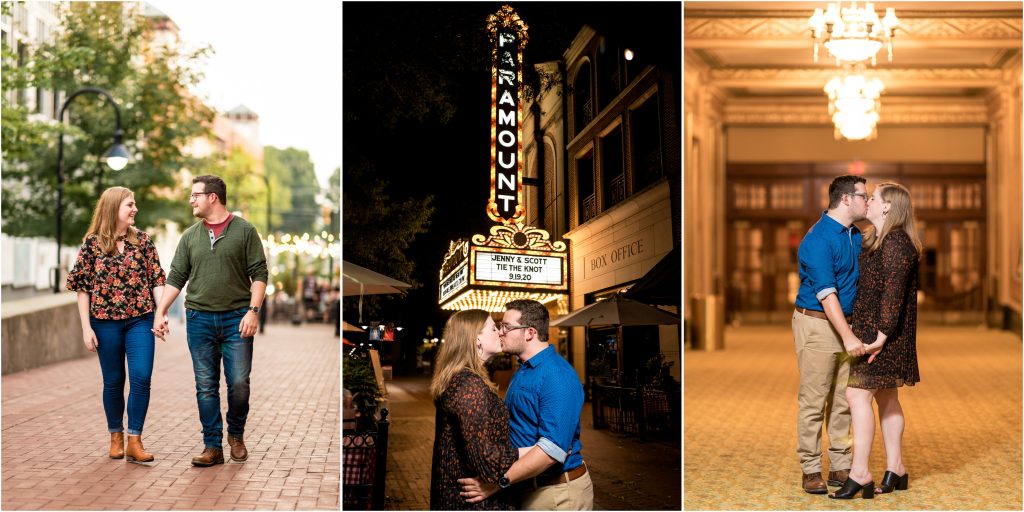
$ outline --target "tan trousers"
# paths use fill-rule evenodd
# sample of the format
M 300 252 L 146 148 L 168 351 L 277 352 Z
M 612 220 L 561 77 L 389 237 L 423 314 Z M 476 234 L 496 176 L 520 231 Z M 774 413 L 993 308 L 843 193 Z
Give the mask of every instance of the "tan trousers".
M 522 494 L 521 510 L 594 510 L 593 485 L 589 471 L 582 476 L 570 482 L 561 484 L 544 486 L 533 490 L 527 490 Z
M 849 373 L 849 364 L 843 357 L 845 353 L 841 339 L 829 320 L 811 317 L 794 311 L 792 321 L 797 360 L 800 376 L 798 396 L 797 450 L 803 474 L 822 472 L 821 434 L 823 421 L 829 437 L 829 451 L 830 471 L 849 469 L 852 461 L 851 442 L 851 418 L 845 394 Z

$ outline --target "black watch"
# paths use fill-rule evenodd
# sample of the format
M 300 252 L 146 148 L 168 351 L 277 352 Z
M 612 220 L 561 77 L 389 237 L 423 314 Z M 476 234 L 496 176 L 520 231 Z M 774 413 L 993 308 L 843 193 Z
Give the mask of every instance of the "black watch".
M 260 307 L 258 306 L 249 306 L 248 309 L 253 312 L 258 314 L 260 310 Z
M 511 485 L 510 481 L 507 477 L 506 475 L 502 475 L 502 477 L 498 480 L 498 484 L 501 489 L 505 489 L 509 487 Z

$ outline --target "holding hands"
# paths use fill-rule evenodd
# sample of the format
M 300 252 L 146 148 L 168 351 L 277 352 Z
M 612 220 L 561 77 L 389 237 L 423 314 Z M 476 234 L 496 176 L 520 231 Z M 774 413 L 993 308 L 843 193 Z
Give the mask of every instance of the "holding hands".
M 875 341 L 870 344 L 865 344 L 855 337 L 843 340 L 845 351 L 852 357 L 859 357 L 865 355 L 869 355 L 868 363 L 871 363 L 882 349 L 885 342 L 886 336 L 880 332 Z
M 850 335 L 852 336 L 843 339 L 844 348 L 851 357 L 858 357 L 867 353 L 866 346 L 858 337 Z
M 868 363 L 872 362 L 880 352 L 888 336 L 878 330 L 877 336 L 875 341 L 869 345 L 865 345 L 866 353 L 871 355 L 869 356 Z
M 169 325 L 167 313 L 158 311 L 155 315 L 153 332 L 155 336 L 162 341 L 166 341 L 166 336 L 169 335 Z

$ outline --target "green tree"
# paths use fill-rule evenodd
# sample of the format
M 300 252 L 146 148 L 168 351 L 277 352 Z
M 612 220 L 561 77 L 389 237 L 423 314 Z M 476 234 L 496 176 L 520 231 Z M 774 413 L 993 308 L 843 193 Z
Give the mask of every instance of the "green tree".
M 180 151 L 190 140 L 206 134 L 215 113 L 187 91 L 203 77 L 197 68 L 211 49 L 205 47 L 190 53 L 151 44 L 152 27 L 134 4 L 115 2 L 75 2 L 58 4 L 63 28 L 54 42 L 26 49 L 21 59 L 5 45 L 3 52 L 3 120 L 4 199 L 2 208 L 5 232 L 17 236 L 52 236 L 56 185 L 56 158 L 59 124 L 31 119 L 23 105 L 9 104 L 8 92 L 33 87 L 64 92 L 62 98 L 84 86 L 100 87 L 110 92 L 120 106 L 124 142 L 134 158 L 127 168 L 118 172 L 111 171 L 98 160 L 110 146 L 115 125 L 113 109 L 100 96 L 79 95 L 69 107 L 64 150 L 64 243 L 77 244 L 87 228 L 95 201 L 103 188 L 119 184 L 135 191 L 140 226 L 154 226 L 165 221 L 192 222 L 188 209 L 181 206 L 186 193 L 174 178 L 183 167 L 197 168 L 204 164 Z
M 391 277 L 416 286 L 417 282 L 413 277 L 415 263 L 406 256 L 416 236 L 427 231 L 434 210 L 433 195 L 394 201 L 388 191 L 389 183 L 381 179 L 372 164 L 364 158 L 347 167 L 344 176 L 346 186 L 343 190 L 344 215 L 342 219 L 343 246 L 345 260 L 385 274 Z M 373 317 L 392 296 L 364 296 L 363 317 Z M 356 308 L 356 298 L 346 298 L 345 309 Z
M 280 211 L 276 205 L 274 208 L 274 230 L 294 234 L 311 233 L 315 232 L 320 212 L 316 198 L 321 191 L 315 172 L 315 167 L 307 151 L 291 148 L 282 149 L 271 146 L 264 146 L 264 167 L 269 176 L 282 186 L 273 188 L 274 204 L 282 204 L 277 200 L 278 190 L 282 191 L 282 199 L 287 199 Z
M 235 147 L 219 163 L 219 170 L 210 173 L 220 176 L 224 180 L 227 187 L 227 205 L 229 210 L 242 212 L 242 216 L 260 226 L 265 225 L 266 219 L 265 204 L 266 188 L 261 176 L 256 173 L 257 161 L 242 149 Z
M 330 220 L 330 224 L 327 232 L 337 234 L 341 230 L 340 218 L 340 210 L 341 200 L 340 196 L 341 180 L 341 168 L 339 165 L 334 171 L 330 177 L 328 183 L 329 187 L 325 194 L 332 209 Z

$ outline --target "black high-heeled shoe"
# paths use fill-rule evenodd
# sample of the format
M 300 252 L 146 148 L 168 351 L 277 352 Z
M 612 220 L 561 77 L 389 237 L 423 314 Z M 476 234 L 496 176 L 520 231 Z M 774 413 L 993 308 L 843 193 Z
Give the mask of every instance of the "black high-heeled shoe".
M 864 484 L 859 484 L 851 477 L 846 480 L 841 489 L 832 494 L 828 494 L 830 499 L 853 499 L 860 491 L 863 499 L 873 499 L 875 491 L 873 480 Z
M 909 473 L 899 476 L 892 472 L 887 470 L 884 474 L 883 478 L 879 487 L 876 491 L 876 493 L 881 494 L 893 492 L 893 490 L 907 490 L 909 483 Z

